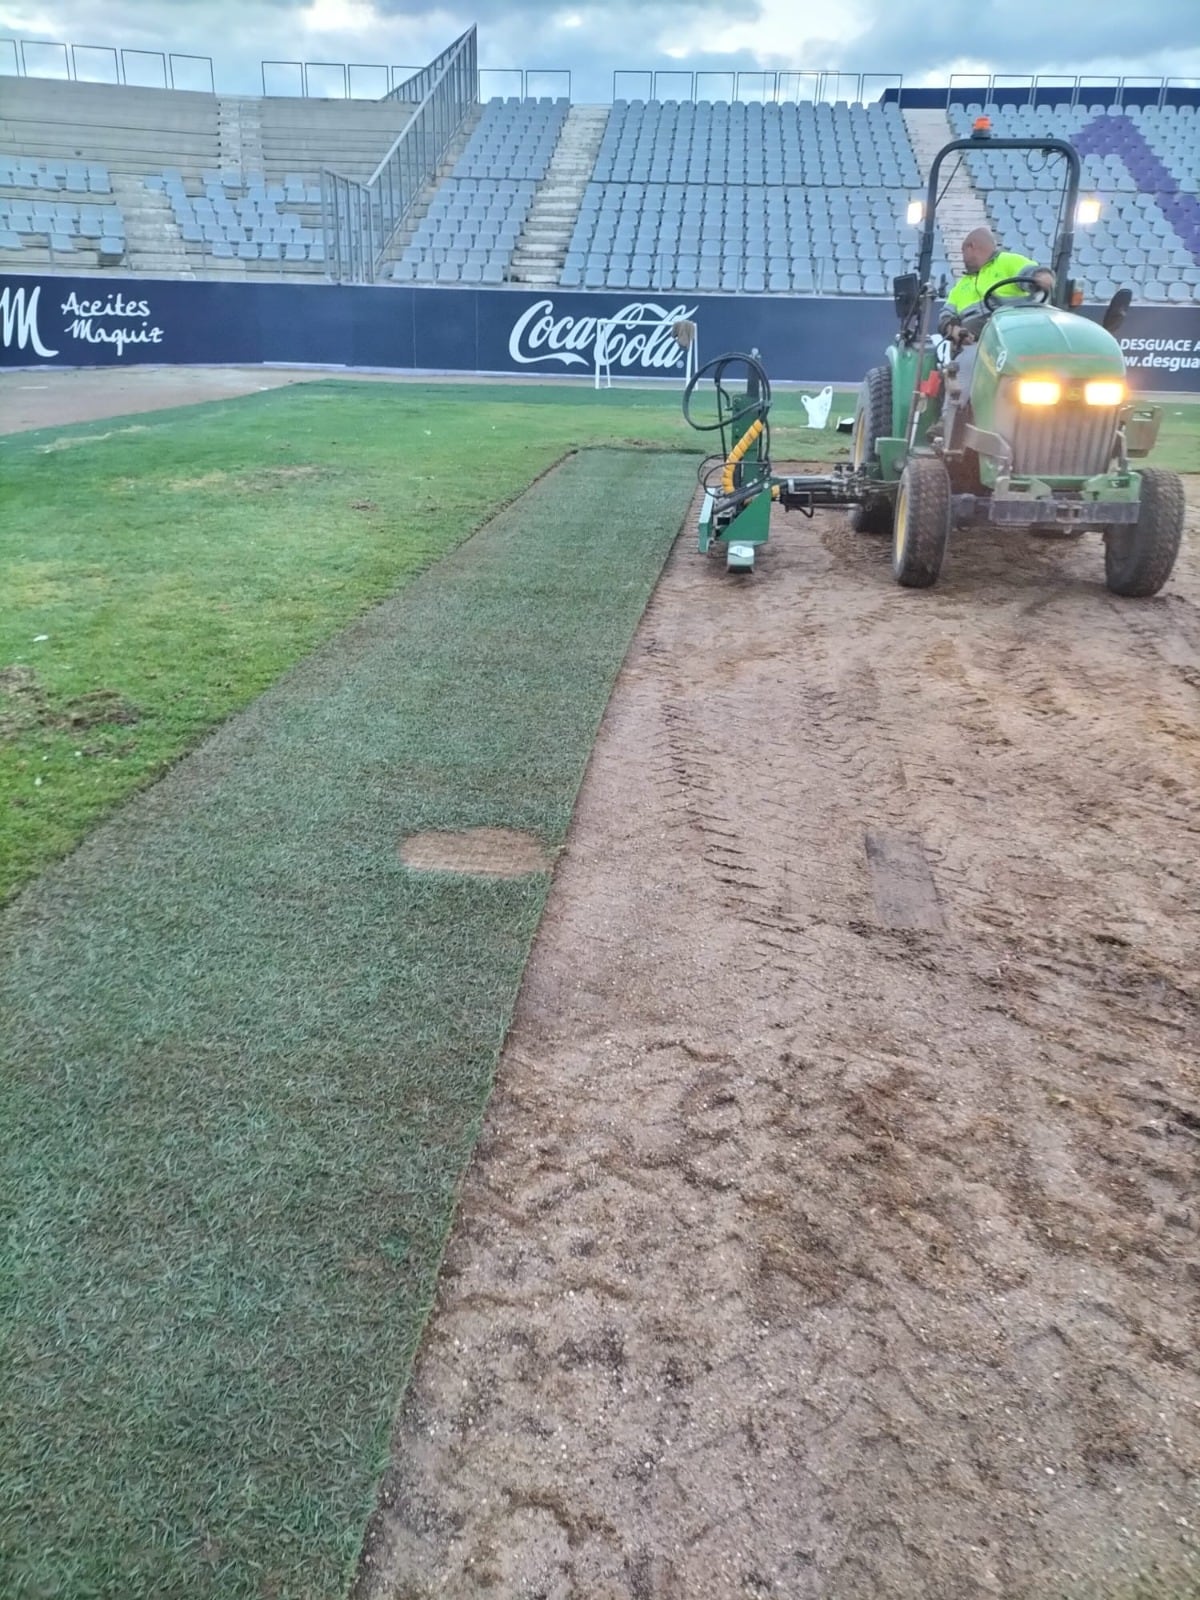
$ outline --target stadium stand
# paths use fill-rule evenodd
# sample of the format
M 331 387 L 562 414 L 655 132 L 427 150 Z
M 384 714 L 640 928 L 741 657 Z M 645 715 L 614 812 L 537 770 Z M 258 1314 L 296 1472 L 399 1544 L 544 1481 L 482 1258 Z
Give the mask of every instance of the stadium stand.
M 121 266 L 126 259 L 125 220 L 120 206 L 113 201 L 110 174 L 102 163 L 87 161 L 43 162 L 24 157 L 0 158 L 0 266 L 8 269 L 49 264 L 69 266 L 76 271 Z
M 891 276 L 907 266 L 913 230 L 904 223 L 906 193 L 885 188 L 725 184 L 629 184 L 592 184 L 586 193 L 561 279 L 566 287 L 696 291 L 888 293 Z
M 222 271 L 224 264 L 278 271 L 281 265 L 324 273 L 325 248 L 320 215 L 321 190 L 301 174 L 287 174 L 283 183 L 269 183 L 262 176 L 246 180 L 240 172 L 203 172 L 198 182 L 185 180 L 177 170 L 145 177 L 146 188 L 164 195 L 192 265 Z
M 457 161 L 438 189 L 391 272 L 394 281 L 500 285 L 505 282 L 539 183 L 545 179 L 569 109 L 567 100 L 497 99 L 489 102 Z
M 898 105 L 848 105 L 639 102 L 615 101 L 594 171 L 596 183 L 621 182 L 892 187 L 919 184 L 920 178 Z
M 955 101 L 943 109 L 903 110 L 893 97 L 871 104 L 615 101 L 611 108 L 570 106 L 564 99 L 495 99 L 470 113 L 432 181 L 392 242 L 386 275 L 396 282 L 462 285 L 542 284 L 626 291 L 887 295 L 893 275 L 912 266 L 917 231 L 904 220 L 908 200 L 922 193 L 930 153 L 987 111 L 998 134 L 1058 134 L 1074 140 L 1083 159 L 1085 189 L 1103 203 L 1100 223 L 1077 233 L 1075 267 L 1092 300 L 1105 300 L 1123 282 L 1152 304 L 1200 302 L 1200 117 L 1194 104 L 1092 104 L 1085 93 L 1078 103 L 981 105 Z M 329 267 L 320 182 L 322 168 L 362 182 L 373 172 L 413 109 L 403 101 L 245 97 L 5 76 L 0 124 L 0 267 L 324 277 Z M 934 263 L 935 276 L 955 277 L 960 232 L 985 217 L 1007 245 L 1045 257 L 1054 231 L 1059 175 L 1019 155 L 984 148 L 970 153 L 948 202 Z
M 320 212 L 320 170 L 326 165 L 359 177 L 370 175 L 412 110 L 404 101 L 331 101 L 219 96 L 202 93 L 6 76 L 0 113 L 0 160 L 8 161 L 10 183 L 0 174 L 0 214 L 7 203 L 8 221 L 0 221 L 0 260 L 9 271 L 51 265 L 76 271 L 112 268 L 187 276 L 205 273 L 325 274 Z M 56 175 L 61 215 L 37 218 L 63 227 L 34 226 L 32 201 L 46 202 L 51 173 Z M 104 176 L 105 190 L 67 182 L 93 169 Z M 108 197 L 108 208 L 95 215 L 98 191 Z M 89 241 L 98 220 L 102 230 L 95 248 Z
M 652 290 L 884 294 L 893 273 L 903 269 L 912 232 L 903 221 L 907 198 L 920 181 L 916 159 L 897 105 L 681 104 L 631 101 L 615 103 L 566 257 L 561 280 L 568 287 Z
M 1104 302 L 1122 284 L 1131 284 L 1144 302 L 1190 304 L 1200 299 L 1200 202 L 1196 195 L 1198 123 L 1194 106 L 1129 107 L 1061 103 L 1052 107 L 967 105 L 950 108 L 951 125 L 958 137 L 968 133 L 976 116 L 989 115 L 997 137 L 1053 134 L 1071 140 L 1081 155 L 1084 192 L 1101 200 L 1099 222 L 1077 230 L 1074 266 L 1091 299 Z M 985 202 L 991 223 L 1006 244 L 1046 260 L 1057 224 L 1062 162 L 1033 166 L 1021 152 L 982 150 L 967 156 L 973 184 Z
M 890 274 L 906 264 L 903 214 L 909 193 L 919 182 L 916 160 L 898 107 L 617 101 L 610 112 L 557 281 L 564 287 L 699 291 L 886 293 Z M 567 109 L 566 102 L 493 102 L 393 272 L 402 281 L 502 282 L 535 191 L 525 184 L 543 178 Z M 528 168 L 522 156 L 534 149 L 541 158 Z

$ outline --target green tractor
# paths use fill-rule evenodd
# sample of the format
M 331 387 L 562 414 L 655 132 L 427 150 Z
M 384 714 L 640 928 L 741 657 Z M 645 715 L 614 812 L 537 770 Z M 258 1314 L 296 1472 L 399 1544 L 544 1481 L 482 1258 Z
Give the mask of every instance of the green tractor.
M 897 278 L 892 288 L 900 327 L 883 363 L 866 374 L 855 410 L 851 461 L 827 475 L 775 476 L 770 463 L 770 386 L 757 353 L 723 355 L 696 371 L 684 391 L 683 414 L 695 429 L 719 434 L 721 449 L 701 467 L 700 552 L 724 552 L 727 571 L 748 574 L 769 534 L 771 502 L 809 516 L 820 506 L 850 506 L 855 528 L 891 536 L 893 576 L 905 587 L 930 587 L 940 575 L 952 528 L 989 528 L 1070 534 L 1096 530 L 1104 537 L 1106 584 L 1122 596 L 1153 596 L 1170 576 L 1180 545 L 1186 511 L 1179 475 L 1157 468 L 1131 469 L 1129 462 L 1149 455 L 1159 432 L 1162 409 L 1135 404 L 1129 397 L 1123 356 L 1115 335 L 1130 304 L 1130 291 L 1120 290 L 1098 324 L 1079 314 L 1069 271 L 1081 165 L 1075 147 L 1060 139 L 993 139 L 983 118 L 971 137 L 946 144 L 932 162 L 917 272 Z M 993 286 L 968 333 L 978 342 L 970 395 L 959 395 L 948 417 L 942 409 L 947 387 L 957 379 L 956 362 L 932 329 L 938 290 L 931 280 L 935 220 L 943 161 L 984 145 L 1065 157 L 1066 172 L 1050 292 L 1009 279 Z M 700 421 L 693 403 L 701 382 L 713 385 L 715 421 Z M 729 375 L 745 372 L 744 388 Z
M 930 587 L 939 577 L 952 528 L 987 527 L 1048 532 L 1096 530 L 1104 536 L 1106 587 L 1122 596 L 1152 596 L 1167 581 L 1178 553 L 1186 510 L 1179 475 L 1156 468 L 1131 469 L 1129 461 L 1147 456 L 1157 438 L 1162 410 L 1130 401 L 1122 352 L 1115 336 L 1131 301 L 1128 289 L 1119 292 L 1098 324 L 1072 310 L 1077 298 L 1069 273 L 1080 178 L 1080 158 L 1071 143 L 1056 139 L 993 139 L 983 120 L 970 138 L 950 142 L 936 156 L 930 174 L 917 272 L 894 280 L 894 296 L 900 327 L 883 364 L 871 370 L 863 382 L 854 418 L 851 472 L 859 494 L 851 519 L 859 530 L 891 535 L 893 576 L 904 587 Z M 1051 261 L 1056 283 L 1052 292 L 1010 280 L 993 286 L 968 332 L 978 343 L 970 397 L 962 396 L 943 428 L 943 399 L 957 372 L 952 357 L 932 334 L 936 290 L 930 279 L 940 175 L 947 157 L 984 145 L 1065 157 L 1066 173 L 1059 231 Z M 1011 283 L 1020 295 L 999 295 Z

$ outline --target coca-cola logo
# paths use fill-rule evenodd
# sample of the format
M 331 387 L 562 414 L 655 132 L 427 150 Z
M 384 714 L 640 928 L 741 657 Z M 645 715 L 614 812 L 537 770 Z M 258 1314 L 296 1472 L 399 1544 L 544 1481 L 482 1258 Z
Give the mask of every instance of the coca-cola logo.
M 672 334 L 672 327 L 678 321 L 695 321 L 697 308 L 681 304 L 673 307 L 655 302 L 631 302 L 605 315 L 556 315 L 554 301 L 548 298 L 533 302 L 513 325 L 509 339 L 509 355 L 519 365 L 556 363 L 566 367 L 590 364 L 585 352 L 593 351 L 603 323 L 603 356 L 612 366 L 650 371 L 668 371 L 682 366 L 687 358 Z

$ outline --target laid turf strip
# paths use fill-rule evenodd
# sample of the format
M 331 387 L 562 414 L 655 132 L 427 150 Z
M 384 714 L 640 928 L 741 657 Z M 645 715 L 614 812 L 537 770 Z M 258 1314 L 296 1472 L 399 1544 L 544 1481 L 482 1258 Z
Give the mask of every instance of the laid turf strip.
M 610 687 L 695 483 L 693 461 L 608 450 L 571 457 L 476 536 L 302 664 L 0 913 L 0 1126 L 6 1211 L 0 1370 L 0 1594 L 125 1599 L 208 1596 L 332 1600 L 348 1583 L 437 1273 L 458 1180 L 472 1148 L 549 878 L 546 873 L 506 881 L 409 872 L 397 847 L 414 830 L 498 826 L 532 831 L 552 850 L 560 844 Z

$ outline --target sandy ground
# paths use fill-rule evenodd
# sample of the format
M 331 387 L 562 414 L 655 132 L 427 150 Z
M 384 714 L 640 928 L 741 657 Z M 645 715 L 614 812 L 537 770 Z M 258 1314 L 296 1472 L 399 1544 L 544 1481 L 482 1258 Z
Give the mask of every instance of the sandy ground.
M 327 377 L 328 373 L 264 368 L 216 368 L 133 367 L 78 370 L 34 369 L 0 373 L 0 435 L 241 396 L 288 384 Z
M 1102 590 L 1100 541 L 960 540 L 941 587 L 925 594 L 893 588 L 884 544 L 849 533 L 840 515 L 784 519 L 752 580 L 731 579 L 680 540 L 613 696 L 526 978 L 362 1566 L 357 1600 L 427 1597 L 824 1597 L 1125 1596 L 1127 1579 L 1188 1571 L 1200 1526 L 1199 1200 L 1200 1136 L 1200 519 L 1192 509 L 1190 546 L 1162 598 L 1123 603 Z
M 464 374 L 421 374 L 353 369 L 289 369 L 262 367 L 187 368 L 142 366 L 123 369 L 23 369 L 0 372 L 0 435 L 237 397 L 290 384 L 337 379 L 391 383 L 508 384 L 515 380 L 510 374 L 475 378 Z M 567 387 L 590 387 L 592 379 L 540 374 L 537 380 Z M 623 379 L 622 387 L 661 387 L 662 383 L 633 384 Z

